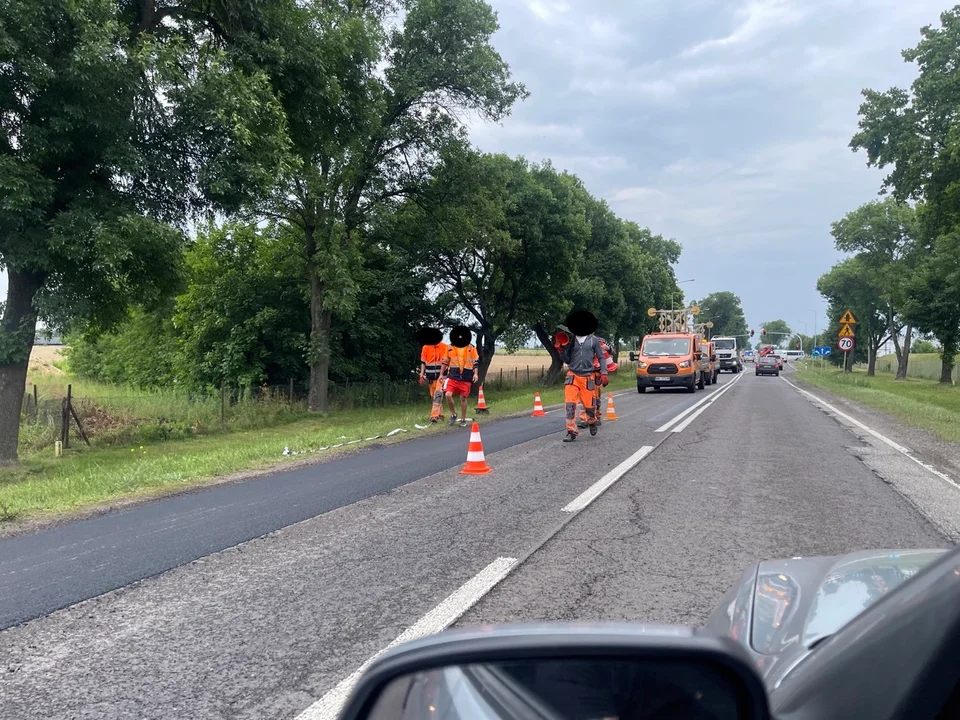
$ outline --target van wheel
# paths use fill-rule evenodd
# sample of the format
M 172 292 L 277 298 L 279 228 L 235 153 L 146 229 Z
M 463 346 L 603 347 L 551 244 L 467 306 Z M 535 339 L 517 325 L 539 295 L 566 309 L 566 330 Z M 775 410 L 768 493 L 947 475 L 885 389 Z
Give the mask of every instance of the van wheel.
M 639 384 L 637 386 L 637 392 L 640 394 L 644 394 L 646 391 L 646 387 Z
M 695 393 L 697 388 L 697 383 L 694 381 L 688 385 L 686 389 L 687 393 Z

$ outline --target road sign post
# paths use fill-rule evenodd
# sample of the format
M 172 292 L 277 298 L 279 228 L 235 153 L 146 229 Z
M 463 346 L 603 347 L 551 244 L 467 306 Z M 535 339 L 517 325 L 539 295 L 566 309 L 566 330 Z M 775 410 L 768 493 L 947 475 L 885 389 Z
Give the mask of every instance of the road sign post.
M 840 327 L 838 334 L 838 347 L 841 352 L 845 353 L 844 362 L 844 373 L 852 371 L 853 357 L 852 351 L 855 345 L 855 331 L 853 326 L 857 323 L 856 318 L 848 308 L 839 319 Z

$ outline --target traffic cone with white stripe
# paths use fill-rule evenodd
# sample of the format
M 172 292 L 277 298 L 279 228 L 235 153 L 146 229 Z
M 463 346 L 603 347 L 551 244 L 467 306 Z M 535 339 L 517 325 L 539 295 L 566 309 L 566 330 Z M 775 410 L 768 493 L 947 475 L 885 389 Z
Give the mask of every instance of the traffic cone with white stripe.
M 535 395 L 534 410 L 531 417 L 540 417 L 545 416 L 545 414 L 540 396 L 538 392 L 536 392 Z
M 474 422 L 472 427 L 466 463 L 459 474 L 485 474 L 491 472 L 491 468 L 486 464 L 482 444 L 478 423 Z
M 608 421 L 616 421 L 619 419 L 616 414 L 614 406 L 612 393 L 608 393 L 608 399 L 607 406 L 606 415 L 604 419 Z
M 477 405 L 476 406 L 476 412 L 482 414 L 488 414 L 488 408 L 485 402 L 483 387 L 484 386 L 480 385 Z

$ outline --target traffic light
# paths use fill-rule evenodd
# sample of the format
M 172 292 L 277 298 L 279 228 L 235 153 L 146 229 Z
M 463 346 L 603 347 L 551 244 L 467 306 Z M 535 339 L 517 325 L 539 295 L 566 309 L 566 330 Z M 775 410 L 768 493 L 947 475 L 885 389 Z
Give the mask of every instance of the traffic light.
M 799 343 L 795 344 L 795 346 L 796 349 L 800 349 L 800 344 Z
M 753 337 L 755 333 L 755 332 L 752 328 L 750 331 L 750 337 Z
M 767 332 L 765 328 L 762 328 L 761 332 L 762 336 L 765 336 Z

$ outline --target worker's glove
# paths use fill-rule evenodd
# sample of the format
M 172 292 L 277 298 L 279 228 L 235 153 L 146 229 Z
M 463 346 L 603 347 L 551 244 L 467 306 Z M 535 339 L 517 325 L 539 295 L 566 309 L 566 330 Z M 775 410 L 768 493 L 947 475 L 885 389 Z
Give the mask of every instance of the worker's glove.
M 609 381 L 608 376 L 609 375 L 603 374 L 601 376 L 601 384 L 604 388 L 605 387 L 607 386 Z
M 425 376 L 421 375 L 419 377 L 419 383 L 420 385 L 424 384 L 425 380 Z

